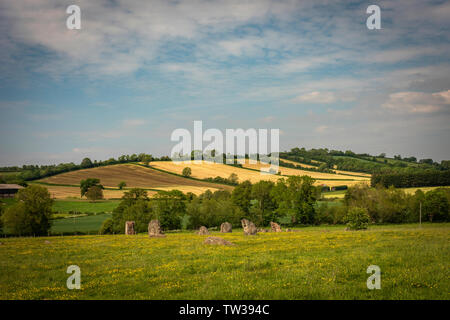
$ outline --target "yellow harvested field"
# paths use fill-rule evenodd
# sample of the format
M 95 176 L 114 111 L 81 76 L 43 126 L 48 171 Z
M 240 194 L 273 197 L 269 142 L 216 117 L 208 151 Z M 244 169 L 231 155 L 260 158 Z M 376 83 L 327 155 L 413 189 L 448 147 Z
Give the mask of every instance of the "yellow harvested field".
M 343 199 L 345 197 L 345 193 L 333 194 L 332 192 L 331 194 L 327 193 L 323 193 L 322 196 L 323 198 L 327 199 L 334 198 Z
M 317 168 L 317 166 L 310 165 L 308 164 L 300 163 L 298 162 L 285 159 L 280 159 L 280 161 L 281 161 L 292 164 L 297 165 L 301 165 L 302 167 L 311 168 Z
M 421 190 L 425 193 L 429 191 L 433 190 L 437 188 L 450 188 L 450 187 L 414 187 L 412 188 L 404 188 L 400 189 L 402 190 L 409 194 L 413 194 L 418 190 L 420 189 Z
M 191 192 L 197 195 L 201 194 L 208 190 L 209 190 L 212 192 L 214 192 L 219 190 L 221 190 L 217 188 L 205 187 L 185 186 L 173 186 L 171 187 L 161 187 L 157 189 L 160 190 L 168 191 L 176 189 L 184 193 L 186 193 Z
M 89 178 L 98 178 L 104 187 L 109 187 L 116 188 L 120 181 L 126 181 L 127 188 L 136 187 L 154 189 L 170 189 L 184 187 L 186 191 L 191 186 L 195 192 L 198 188 L 209 189 L 231 189 L 231 187 L 185 178 L 133 164 L 120 164 L 101 167 L 79 170 L 60 174 L 40 180 L 42 182 L 56 184 L 75 185 L 79 185 L 81 180 Z
M 306 175 L 313 177 L 311 178 L 320 179 L 342 179 L 363 180 L 367 180 L 367 178 L 351 176 L 351 177 L 345 175 L 316 172 L 311 171 L 296 169 L 283 167 L 279 167 L 279 171 L 281 172 L 281 175 L 289 175 L 287 176 L 296 175 L 301 175 L 299 176 Z M 249 164 L 249 161 L 246 161 L 246 163 L 241 165 L 247 168 L 259 170 L 262 168 L 267 170 L 270 166 L 270 165 L 259 162 L 255 164 Z
M 371 174 L 359 172 L 355 172 L 339 170 L 334 170 L 337 174 L 341 174 L 355 176 L 361 176 L 365 177 L 369 179 L 371 178 Z
M 266 174 L 262 174 L 259 172 L 249 170 L 231 166 L 220 163 L 214 163 L 206 161 L 201 161 L 197 162 L 193 161 L 187 163 L 167 161 L 157 161 L 153 162 L 150 162 L 150 165 L 156 168 L 175 173 L 181 174 L 184 168 L 187 167 L 191 168 L 191 176 L 198 179 L 213 178 L 217 176 L 224 178 L 228 178 L 234 172 L 238 177 L 239 182 L 250 180 L 253 184 L 261 180 L 266 180 L 277 181 L 281 176 Z
M 80 189 L 81 188 L 77 187 L 55 186 L 43 185 L 43 187 L 47 188 L 52 198 L 56 199 L 60 199 L 75 198 L 80 199 Z M 117 199 L 122 197 L 124 190 L 103 190 L 104 198 L 107 199 Z M 148 191 L 149 195 L 150 196 L 157 193 L 152 191 Z
M 369 178 L 371 177 L 371 174 L 359 172 L 355 172 L 339 170 L 332 169 L 338 174 L 350 175 L 355 176 L 363 176 Z M 316 168 L 318 167 L 314 166 L 297 162 L 289 160 L 283 159 L 279 159 L 284 162 L 289 163 L 296 165 L 300 165 L 307 168 Z M 317 164 L 317 161 L 313 161 L 311 162 L 316 162 Z M 335 165 L 334 168 L 336 167 Z
M 238 177 L 239 182 L 249 180 L 253 183 L 263 180 L 269 180 L 275 182 L 284 176 L 266 174 L 256 171 L 231 166 L 220 163 L 214 163 L 206 161 L 198 161 L 200 162 L 191 161 L 186 163 L 166 161 L 155 161 L 150 163 L 150 165 L 156 168 L 170 172 L 181 174 L 183 169 L 187 167 L 191 168 L 191 176 L 200 179 L 219 176 L 223 178 L 227 178 L 234 172 Z M 283 175 L 307 175 L 319 180 L 314 184 L 319 185 L 335 186 L 340 185 L 353 185 L 362 182 L 368 182 L 368 179 L 360 177 L 352 177 L 336 174 L 331 174 L 302 170 L 280 167 L 280 170 Z M 269 167 L 269 165 L 259 164 L 249 164 L 248 161 L 243 166 L 251 169 L 260 170 L 261 167 Z M 320 180 L 322 179 L 343 179 L 341 180 Z
M 317 180 L 315 184 L 316 185 L 320 185 L 332 187 L 346 185 L 350 187 L 358 184 L 365 184 L 370 185 L 370 180 L 357 180 L 353 181 L 345 180 L 339 180 L 335 181 L 329 180 Z

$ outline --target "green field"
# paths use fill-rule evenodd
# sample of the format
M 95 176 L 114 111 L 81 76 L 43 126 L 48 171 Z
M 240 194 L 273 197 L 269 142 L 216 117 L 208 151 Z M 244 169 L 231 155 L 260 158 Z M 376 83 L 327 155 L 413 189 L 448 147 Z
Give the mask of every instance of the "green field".
M 103 212 L 111 212 L 117 207 L 120 202 L 119 200 L 105 200 L 94 202 L 83 200 L 55 200 L 53 207 L 53 211 L 63 213 L 72 211 L 73 212 L 79 212 L 83 213 L 88 212 L 96 213 Z
M 70 217 L 59 219 L 55 219 L 52 226 L 51 231 L 53 234 L 68 233 L 80 232 L 87 233 L 97 233 L 103 221 L 111 217 L 111 213 L 106 213 L 104 214 L 92 215 L 88 216 L 74 217 Z
M 117 206 L 120 202 L 119 200 L 105 200 L 94 202 L 83 200 L 55 200 L 53 207 L 53 211 L 56 212 L 55 217 L 63 216 L 66 218 L 56 219 L 53 221 L 53 225 L 51 229 L 51 233 L 55 234 L 81 232 L 84 233 L 97 233 L 104 220 L 111 217 L 111 213 Z M 73 216 L 67 213 L 73 211 L 71 212 L 87 213 L 87 212 L 96 214 L 97 215 L 81 216 Z M 6 206 L 7 207 L 12 205 L 17 201 L 14 199 L 2 199 Z M 106 213 L 104 214 L 97 214 L 99 213 Z
M 263 233 L 256 236 L 244 236 L 241 230 L 236 230 L 231 234 L 214 234 L 233 242 L 235 246 L 212 246 L 202 243 L 207 236 L 199 236 L 192 233 L 169 233 L 166 238 L 150 238 L 144 234 L 133 236 L 118 235 L 33 238 L 11 238 L 1 239 L 0 252 L 0 299 L 247 299 L 449 299 L 450 285 L 448 270 L 450 259 L 450 224 L 425 224 L 421 229 L 417 225 L 375 226 L 366 231 L 346 232 L 342 226 L 300 228 L 299 232 Z M 81 268 L 81 290 L 70 290 L 66 289 L 67 267 L 74 264 Z M 367 275 L 366 270 L 369 265 L 378 265 L 381 269 L 381 290 L 368 290 L 366 286 Z
M 121 200 L 104 200 L 93 202 L 86 200 L 55 200 L 52 208 L 54 212 L 62 213 L 75 212 L 79 212 L 84 213 L 88 212 L 93 213 L 107 212 L 111 212 L 117 207 Z M 6 198 L 0 200 L 0 202 L 3 202 L 6 207 L 10 206 L 16 203 L 16 199 L 12 198 Z

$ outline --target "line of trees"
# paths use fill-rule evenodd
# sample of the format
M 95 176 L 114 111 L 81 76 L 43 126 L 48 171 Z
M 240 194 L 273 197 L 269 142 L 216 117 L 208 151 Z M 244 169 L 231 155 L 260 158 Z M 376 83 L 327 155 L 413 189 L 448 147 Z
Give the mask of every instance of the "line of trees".
M 422 221 L 450 221 L 450 188 L 436 188 L 425 193 L 419 189 L 413 194 L 408 194 L 404 191 L 394 187 L 386 188 L 379 186 L 376 188 L 370 188 L 366 185 L 356 185 L 348 189 L 344 199 L 344 208 L 358 207 L 366 209 L 373 223 L 398 223 L 419 222 L 420 207 L 421 205 L 423 214 Z
M 201 226 L 216 227 L 226 221 L 238 227 L 242 218 L 250 219 L 259 227 L 267 226 L 272 221 L 287 225 L 340 224 L 348 223 L 350 228 L 365 228 L 368 223 L 401 223 L 418 222 L 420 212 L 422 221 L 437 222 L 450 221 L 450 188 L 437 188 L 425 193 L 418 189 L 413 195 L 395 187 L 385 188 L 381 186 L 371 188 L 364 184 L 354 186 L 349 188 L 342 203 L 333 202 L 333 206 L 323 201 L 317 201 L 320 197 L 320 188 L 313 186 L 314 180 L 308 176 L 279 179 L 276 183 L 269 181 L 263 181 L 253 184 L 249 181 L 245 181 L 237 186 L 232 192 L 221 190 L 214 193 L 208 190 L 199 196 L 189 193 L 185 194 L 178 190 L 160 191 L 153 199 L 148 197 L 147 191 L 136 187 L 125 192 L 119 205 L 113 212 L 112 218 L 104 221 L 100 233 L 123 233 L 125 222 L 131 220 L 136 222 L 135 228 L 138 233 L 147 231 L 148 222 L 153 219 L 159 219 L 163 230 L 174 230 L 183 228 L 196 229 Z M 8 233 L 21 236 L 30 235 L 40 236 L 49 234 L 52 222 L 52 208 L 53 202 L 47 189 L 38 185 L 32 185 L 18 191 L 16 203 L 5 209 L 0 205 L 0 232 L 8 231 Z
M 0 168 L 0 172 L 18 172 L 15 174 L 9 173 L 6 175 L 0 175 L 0 183 L 17 183 L 22 185 L 26 185 L 25 181 L 29 181 L 39 179 L 66 172 L 96 167 L 134 162 L 142 162 L 147 163 L 151 161 L 170 161 L 171 159 L 166 156 L 159 158 L 154 158 L 151 154 L 140 153 L 142 154 L 122 155 L 116 159 L 112 158 L 102 161 L 92 160 L 89 158 L 84 158 L 79 165 L 72 162 L 70 163 L 63 163 L 56 165 L 24 165 L 21 167 L 6 167 Z
M 281 179 L 276 183 L 269 181 L 263 181 L 253 184 L 249 181 L 241 182 L 231 193 L 227 191 L 206 192 L 198 196 L 191 193 L 184 194 L 179 191 L 161 192 L 155 198 L 149 199 L 146 192 L 141 189 L 132 189 L 125 194 L 121 203 L 114 212 L 111 221 L 105 221 L 101 233 L 123 233 L 125 221 L 132 220 L 136 222 L 136 231 L 145 233 L 150 219 L 159 219 L 163 229 L 168 230 L 185 228 L 196 229 L 201 226 L 216 227 L 226 221 L 238 227 L 241 219 L 245 218 L 250 220 L 260 227 L 268 226 L 271 221 L 287 225 L 349 224 L 349 228 L 359 229 L 367 227 L 367 223 L 410 223 L 419 221 L 420 207 L 422 207 L 422 221 L 450 221 L 450 188 L 438 188 L 425 193 L 419 190 L 414 194 L 408 194 L 400 189 L 379 187 L 371 188 L 364 184 L 354 186 L 349 188 L 342 203 L 317 201 L 320 197 L 320 188 L 312 186 L 314 181 L 309 176 Z
M 158 192 L 155 198 L 149 199 L 146 191 L 138 188 L 132 189 L 125 193 L 120 204 L 113 212 L 112 221 L 105 221 L 101 233 L 123 233 L 125 221 L 132 220 L 136 223 L 135 227 L 138 232 L 145 231 L 150 220 L 155 218 L 160 220 L 162 228 L 166 230 L 180 229 L 183 220 L 186 228 L 194 229 L 201 226 L 212 227 L 218 227 L 223 222 L 227 221 L 238 227 L 241 219 L 247 218 L 259 226 L 267 226 L 271 221 L 280 222 L 280 219 L 287 217 L 292 224 L 314 224 L 315 210 L 315 204 L 320 195 L 320 188 L 313 186 L 314 180 L 307 176 L 294 176 L 286 179 L 281 179 L 276 183 L 269 181 L 263 181 L 253 184 L 249 181 L 238 184 L 232 192 L 220 190 L 213 193 L 209 190 L 198 196 L 191 193 L 185 194 L 177 190 Z
M 396 172 L 382 172 L 373 174 L 371 178 L 371 184 L 373 187 L 380 184 L 386 187 L 393 186 L 398 188 L 413 187 L 438 186 L 450 186 L 450 170 L 442 171 L 433 170 L 417 171 L 410 171 Z
M 289 151 L 279 153 L 280 158 L 318 166 L 322 165 L 312 161 L 315 160 L 325 164 L 327 168 L 333 169 L 335 167 L 340 170 L 359 172 L 372 173 L 378 172 L 384 170 L 397 171 L 405 168 L 420 169 L 450 170 L 450 160 L 443 160 L 440 164 L 430 159 L 422 159 L 418 161 L 416 157 L 406 157 L 402 158 L 400 155 L 396 155 L 393 160 L 387 159 L 385 154 L 381 154 L 377 156 L 370 155 L 365 153 L 359 154 L 353 152 L 349 150 L 345 151 L 329 150 L 325 148 L 307 150 L 304 148 L 294 148 Z

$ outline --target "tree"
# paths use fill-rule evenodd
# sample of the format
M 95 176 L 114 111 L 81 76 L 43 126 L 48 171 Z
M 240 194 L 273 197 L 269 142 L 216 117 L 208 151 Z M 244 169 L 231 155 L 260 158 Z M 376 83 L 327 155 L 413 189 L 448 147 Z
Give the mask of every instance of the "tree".
M 190 167 L 185 167 L 182 171 L 182 175 L 185 177 L 190 177 L 192 173 L 192 171 Z
M 228 180 L 230 183 L 235 185 L 238 184 L 238 175 L 235 173 L 231 173 L 228 179 Z
M 152 209 L 155 215 L 160 222 L 162 230 L 172 230 L 181 228 L 181 221 L 182 217 L 186 214 L 185 196 L 181 191 L 177 190 L 170 191 L 159 191 L 155 197 L 155 199 L 151 201 Z
M 148 201 L 149 200 L 147 191 L 143 189 L 139 188 L 133 188 L 126 192 L 124 193 L 122 197 L 122 201 L 119 205 L 119 207 L 123 205 L 124 206 L 130 206 L 142 200 L 144 201 Z
M 142 154 L 140 156 L 139 154 L 140 161 L 144 163 L 145 165 L 149 165 L 149 162 L 153 160 L 153 159 L 152 155 Z
M 443 188 L 439 188 L 427 192 L 425 195 L 425 200 L 423 206 L 423 210 L 426 215 L 428 215 L 430 222 L 435 221 L 450 221 L 450 205 L 448 196 Z
M 94 202 L 97 200 L 99 200 L 103 199 L 103 191 L 101 187 L 97 185 L 93 186 L 91 186 L 86 193 L 86 197 L 90 200 Z
M 189 218 L 188 228 L 196 229 L 201 226 L 212 227 L 218 227 L 224 222 L 228 222 L 235 226 L 240 225 L 240 221 L 243 216 L 241 209 L 232 203 L 230 197 L 226 198 L 224 193 L 220 191 L 216 191 L 211 199 L 201 198 L 200 197 L 195 199 L 187 205 L 186 211 Z
M 450 160 L 442 160 L 441 163 L 441 167 L 445 170 L 450 170 Z
M 113 234 L 114 232 L 113 226 L 113 222 L 112 218 L 109 218 L 104 221 L 103 222 L 100 228 L 99 233 L 100 234 Z
M 273 219 L 272 215 L 275 208 L 275 203 L 272 197 L 271 193 L 274 183 L 270 181 L 264 181 L 264 180 L 252 185 L 251 197 L 254 201 L 250 208 L 249 217 L 255 224 L 260 225 L 266 225 Z
M 82 197 L 86 194 L 90 187 L 95 186 L 97 186 L 103 189 L 103 187 L 100 183 L 100 180 L 96 178 L 88 178 L 84 180 L 82 180 L 80 181 L 80 185 L 81 197 Z
M 122 196 L 122 200 L 113 212 L 112 218 L 113 230 L 116 233 L 124 233 L 125 221 L 135 221 L 135 228 L 136 232 L 144 232 L 147 230 L 149 221 L 154 217 L 151 209 L 147 191 L 139 188 L 132 188 Z
M 287 179 L 280 179 L 273 189 L 271 194 L 277 206 L 275 213 L 274 219 L 287 215 L 291 217 L 293 223 L 311 224 L 315 222 L 315 204 L 320 194 L 320 189 L 313 186 L 315 180 L 308 176 L 291 176 Z
M 92 161 L 88 158 L 84 158 L 81 163 L 81 165 L 80 163 L 81 168 L 89 168 L 93 166 Z
M 119 190 L 122 190 L 125 186 L 126 188 L 126 184 L 127 185 L 125 181 L 120 181 L 122 182 L 119 182 L 118 186 Z
M 18 191 L 16 195 L 17 203 L 7 209 L 2 218 L 5 227 L 12 233 L 18 235 L 46 235 L 51 227 L 51 221 L 53 200 L 51 199 L 50 194 L 46 188 L 38 185 L 32 185 Z
M 429 158 L 425 159 L 421 159 L 419 162 L 419 163 L 424 164 L 428 164 L 432 165 L 433 164 L 433 160 Z
M 249 180 L 245 180 L 245 181 L 236 186 L 233 190 L 231 197 L 233 204 L 241 208 L 241 209 L 245 214 L 249 213 L 251 197 L 252 184 Z
M 370 218 L 365 208 L 354 207 L 349 209 L 348 213 L 345 219 L 350 230 L 358 230 L 367 229 Z

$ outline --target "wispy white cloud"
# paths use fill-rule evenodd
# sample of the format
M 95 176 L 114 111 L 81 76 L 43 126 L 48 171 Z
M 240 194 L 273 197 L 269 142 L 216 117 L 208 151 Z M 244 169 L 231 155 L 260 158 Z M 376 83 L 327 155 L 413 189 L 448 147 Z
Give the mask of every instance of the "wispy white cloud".
M 126 127 L 137 127 L 142 126 L 146 124 L 146 121 L 143 119 L 126 119 L 124 120 L 123 121 L 123 126 Z
M 291 100 L 294 102 L 301 102 L 322 103 L 326 103 L 324 104 L 332 103 L 337 101 L 337 99 L 334 93 L 332 92 L 324 92 L 314 91 L 309 93 L 298 96 Z
M 389 99 L 381 107 L 397 112 L 410 113 L 432 113 L 440 111 L 450 111 L 450 90 L 434 93 L 414 92 L 398 92 L 389 95 Z

